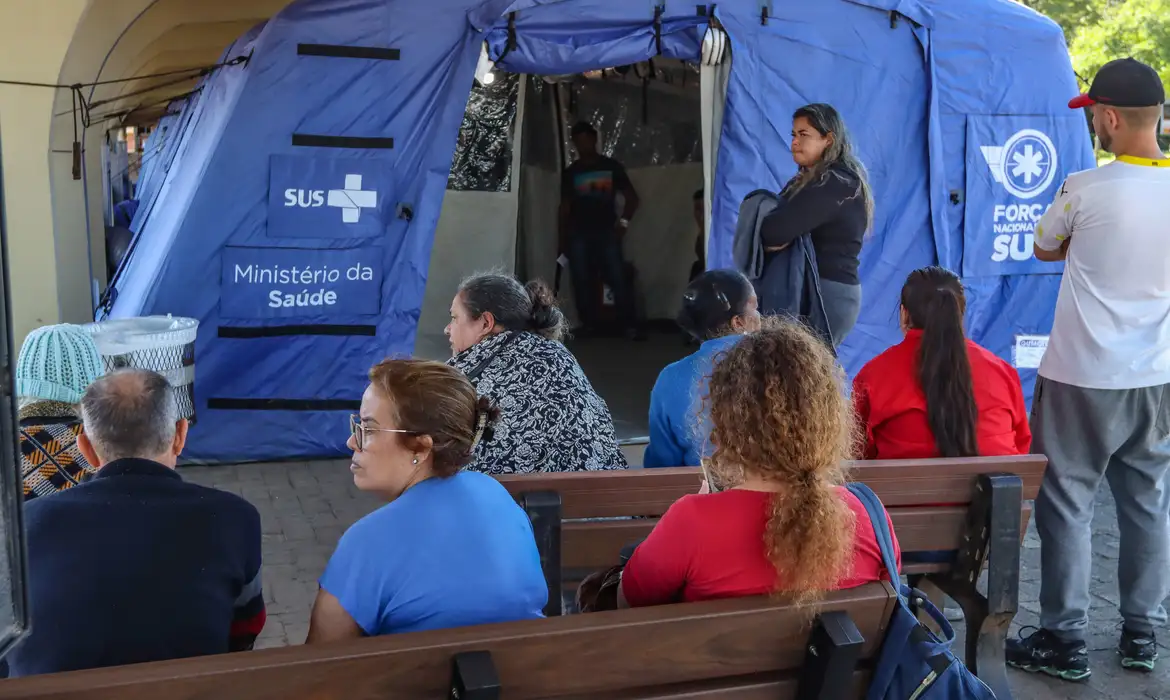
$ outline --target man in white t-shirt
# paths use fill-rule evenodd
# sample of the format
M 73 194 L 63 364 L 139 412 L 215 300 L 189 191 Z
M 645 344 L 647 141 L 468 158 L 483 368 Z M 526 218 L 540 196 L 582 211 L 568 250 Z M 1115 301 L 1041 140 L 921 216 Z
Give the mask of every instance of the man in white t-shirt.
M 1007 644 L 1007 661 L 1014 666 L 1078 682 L 1090 676 L 1085 639 L 1090 602 L 1091 528 L 1094 501 L 1102 480 L 1107 480 L 1116 501 L 1120 538 L 1118 573 L 1123 627 L 1119 648 L 1123 668 L 1152 672 L 1158 655 L 1154 629 L 1167 623 L 1162 603 L 1170 592 L 1170 383 L 1170 162 L 1159 149 L 1155 131 L 1166 95 L 1155 70 L 1130 58 L 1103 65 L 1087 94 L 1070 101 L 1070 108 L 1090 107 L 1100 146 L 1118 156 L 1113 163 L 1069 176 L 1035 231 L 1035 256 L 1042 261 L 1066 261 L 1048 347 L 1038 372 L 1032 407 L 1033 451 L 1047 455 L 1049 464 L 1034 511 L 1041 542 L 1040 631 Z

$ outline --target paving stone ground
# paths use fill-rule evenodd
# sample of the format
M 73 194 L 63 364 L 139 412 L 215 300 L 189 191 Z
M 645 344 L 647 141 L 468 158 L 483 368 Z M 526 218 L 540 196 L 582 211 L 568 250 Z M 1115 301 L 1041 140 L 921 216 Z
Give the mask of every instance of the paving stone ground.
M 180 470 L 185 479 L 239 494 L 255 504 L 262 516 L 264 539 L 264 584 L 269 620 L 257 644 L 259 648 L 301 644 L 306 637 L 310 610 L 318 588 L 316 582 L 344 529 L 380 505 L 376 500 L 353 487 L 347 461 L 308 462 L 208 467 L 185 467 Z M 1154 674 L 1140 675 L 1120 669 L 1115 650 L 1120 627 L 1116 570 L 1119 542 L 1113 499 L 1104 489 L 1098 500 L 1094 521 L 1092 580 L 1093 601 L 1088 641 L 1094 676 L 1085 684 L 1069 684 L 1042 676 L 1010 671 L 1016 700 L 1063 698 L 1071 700 L 1170 700 L 1170 629 L 1160 630 L 1162 663 Z M 1039 544 L 1034 525 L 1030 525 L 1022 553 L 1019 625 L 1037 625 L 1039 609 Z

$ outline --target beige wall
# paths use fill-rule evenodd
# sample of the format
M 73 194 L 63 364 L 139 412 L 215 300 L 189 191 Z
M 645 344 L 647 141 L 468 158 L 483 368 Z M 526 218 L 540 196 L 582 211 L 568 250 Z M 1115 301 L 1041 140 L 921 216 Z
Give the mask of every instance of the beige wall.
M 67 84 L 124 78 L 212 64 L 233 40 L 286 5 L 290 0 L 90 0 L 91 8 L 82 19 L 60 69 L 59 83 Z M 93 124 L 86 133 L 85 182 L 73 181 L 69 156 L 58 156 L 51 164 L 55 250 L 59 270 L 69 273 L 59 275 L 56 283 L 62 321 L 84 322 L 92 319 L 91 275 L 105 285 L 102 153 L 107 124 Z M 108 100 L 158 84 L 172 81 L 169 77 L 98 86 L 92 92 L 91 101 Z M 55 117 L 51 133 L 53 150 L 68 150 L 74 136 L 69 116 Z M 147 104 L 167 95 L 184 92 L 194 86 L 195 81 L 167 87 L 165 92 L 137 95 L 132 100 Z M 63 115 L 71 109 L 68 91 L 58 96 L 54 114 Z M 109 113 L 134 104 L 123 100 L 95 108 L 94 113 Z
M 52 89 L 0 85 L 0 139 L 3 152 L 4 186 L 12 311 L 17 347 L 28 332 L 41 324 L 58 322 L 60 314 L 57 286 L 60 274 L 55 255 L 49 180 L 49 158 L 61 159 L 69 167 L 71 155 L 49 153 L 49 134 L 55 95 Z M 62 62 L 88 0 L 4 0 L 0 5 L 0 59 L 4 79 L 48 83 L 57 83 Z
M 93 124 L 84 136 L 86 180 L 72 179 L 72 146 L 71 96 L 68 90 L 0 85 L 0 140 L 2 144 L 12 306 L 16 347 L 30 330 L 50 322 L 84 322 L 92 318 L 90 278 L 95 275 L 104 283 L 104 225 L 102 218 L 101 144 L 108 124 Z M 157 70 L 213 63 L 228 43 L 287 4 L 287 0 L 0 0 L 0 78 L 65 85 L 139 75 Z M 139 82 L 96 88 L 93 100 L 107 99 L 144 86 Z M 131 106 L 123 101 L 94 110 L 99 113 Z M 158 95 L 139 98 L 146 102 Z

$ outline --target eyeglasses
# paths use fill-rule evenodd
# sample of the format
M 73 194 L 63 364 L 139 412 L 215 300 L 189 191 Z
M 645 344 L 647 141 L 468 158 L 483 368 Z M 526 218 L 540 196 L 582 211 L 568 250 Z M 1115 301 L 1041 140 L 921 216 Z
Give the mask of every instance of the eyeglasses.
M 365 442 L 367 438 L 366 433 L 371 432 L 400 433 L 398 434 L 417 435 L 416 431 L 396 429 L 371 428 L 362 424 L 359 417 L 351 414 L 350 421 L 351 433 L 355 440 L 356 446 L 358 451 L 363 451 Z

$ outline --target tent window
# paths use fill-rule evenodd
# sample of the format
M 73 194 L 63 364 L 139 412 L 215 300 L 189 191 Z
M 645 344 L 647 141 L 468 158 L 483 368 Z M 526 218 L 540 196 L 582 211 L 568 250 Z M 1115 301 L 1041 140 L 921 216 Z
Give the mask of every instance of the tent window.
M 552 116 L 554 112 L 553 104 L 557 98 L 555 88 L 537 76 L 529 76 L 525 94 L 522 158 L 525 164 L 535 166 L 548 171 L 560 172 L 560 149 L 557 125 Z
M 633 168 L 702 162 L 702 144 L 699 124 L 695 118 L 694 96 L 684 91 L 687 86 L 697 90 L 699 75 L 687 75 L 688 86 L 681 85 L 681 75 L 690 68 L 670 74 L 675 84 L 652 84 L 645 101 L 640 81 L 615 79 L 579 81 L 575 86 L 574 113 L 571 119 L 591 122 L 601 133 L 602 151 L 625 165 L 627 169 Z
M 501 73 L 489 86 L 475 83 L 468 100 L 449 177 L 447 189 L 454 191 L 472 191 L 505 192 L 511 190 L 512 176 L 513 138 L 520 78 L 515 74 Z

